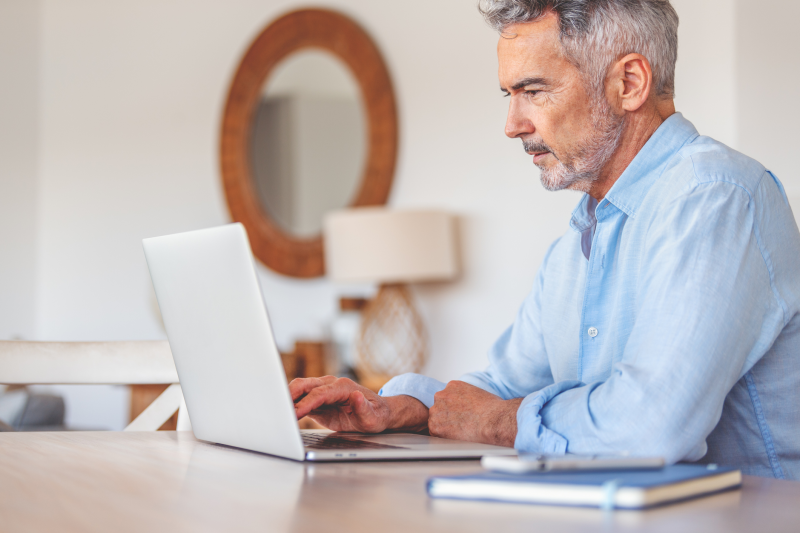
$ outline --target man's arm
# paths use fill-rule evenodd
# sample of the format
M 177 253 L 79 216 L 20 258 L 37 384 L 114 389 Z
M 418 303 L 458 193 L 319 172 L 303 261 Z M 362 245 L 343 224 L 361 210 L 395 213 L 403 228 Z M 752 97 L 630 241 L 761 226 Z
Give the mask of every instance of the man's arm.
M 380 390 L 380 395 L 388 399 L 396 397 L 412 397 L 429 409 L 427 424 L 430 434 L 439 437 L 513 447 L 517 432 L 517 410 L 525 395 L 554 383 L 540 327 L 541 302 L 547 262 L 558 241 L 552 244 L 538 273 L 534 286 L 518 312 L 515 322 L 500 336 L 489 352 L 489 367 L 484 371 L 465 375 L 459 380 L 445 384 L 429 377 L 416 374 L 405 374 L 392 379 Z
M 387 383 L 380 392 L 380 396 L 389 397 L 400 395 L 408 395 L 418 400 L 429 408 L 434 407 L 434 400 L 441 402 L 439 393 L 461 382 L 471 385 L 492 394 L 484 397 L 488 400 L 494 399 L 509 400 L 523 397 L 554 383 L 541 329 L 541 301 L 548 260 L 559 239 L 551 245 L 539 270 L 533 287 L 517 314 L 514 324 L 505 330 L 489 351 L 489 366 L 485 371 L 471 373 L 461 377 L 459 382 L 451 382 L 447 385 L 437 380 L 417 374 L 405 374 L 394 378 Z
M 531 292 L 520 309 L 515 323 L 503 333 L 489 352 L 490 365 L 486 371 L 469 374 L 447 385 L 437 380 L 417 374 L 404 374 L 389 381 L 377 395 L 349 380 L 331 377 L 298 379 L 289 384 L 298 418 L 308 415 L 317 422 L 333 430 L 368 432 L 394 431 L 429 432 L 435 436 L 512 446 L 516 432 L 516 410 L 525 395 L 551 384 L 553 380 L 539 327 L 539 318 L 545 266 L 556 241 L 550 248 Z M 429 411 L 432 407 L 434 424 L 429 428 Z
M 517 436 L 517 412 L 523 398 L 505 400 L 482 389 L 460 381 L 451 381 L 444 390 L 436 394 L 435 402 L 429 413 L 428 425 L 431 435 L 451 439 L 513 447 Z

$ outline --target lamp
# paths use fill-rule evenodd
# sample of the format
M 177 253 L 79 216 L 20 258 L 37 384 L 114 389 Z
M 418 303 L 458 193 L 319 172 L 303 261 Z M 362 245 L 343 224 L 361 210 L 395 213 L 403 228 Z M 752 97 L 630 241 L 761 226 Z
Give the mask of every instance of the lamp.
M 414 305 L 406 283 L 450 280 L 457 275 L 453 217 L 443 212 L 415 210 L 394 210 L 372 207 L 334 211 L 326 217 L 324 225 L 326 269 L 332 280 L 339 282 L 376 282 L 381 284 L 376 296 L 364 309 L 359 338 L 356 343 L 357 364 L 360 380 L 376 389 L 394 375 L 421 370 L 427 358 L 427 342 L 424 324 Z

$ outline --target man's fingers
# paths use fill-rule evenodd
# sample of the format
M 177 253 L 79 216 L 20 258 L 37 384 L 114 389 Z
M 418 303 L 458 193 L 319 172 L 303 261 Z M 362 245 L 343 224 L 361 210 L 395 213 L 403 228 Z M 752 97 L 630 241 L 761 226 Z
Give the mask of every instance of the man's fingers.
M 323 376 L 325 377 L 305 378 L 298 378 L 291 381 L 289 385 L 289 389 L 293 400 L 296 402 L 315 388 L 330 384 L 336 381 L 337 378 L 333 376 Z
M 310 412 L 324 405 L 341 404 L 346 403 L 350 396 L 350 391 L 344 387 L 333 385 L 325 385 L 314 388 L 303 398 L 295 403 L 295 408 L 298 420 Z
M 292 380 L 289 385 L 289 389 L 294 401 L 303 396 L 315 388 L 330 384 L 338 379 L 333 376 L 325 376 L 323 377 L 299 378 Z

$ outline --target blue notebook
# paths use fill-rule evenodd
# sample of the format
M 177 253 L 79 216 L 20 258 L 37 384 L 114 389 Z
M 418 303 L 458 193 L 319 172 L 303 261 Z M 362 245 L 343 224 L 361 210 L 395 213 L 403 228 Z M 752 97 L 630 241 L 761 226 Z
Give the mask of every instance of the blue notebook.
M 511 474 L 488 472 L 462 476 L 436 477 L 429 479 L 427 489 L 430 497 L 555 505 L 563 505 L 626 509 L 641 509 L 711 494 L 739 487 L 742 479 L 740 471 L 736 469 L 692 464 L 678 464 L 658 470 Z

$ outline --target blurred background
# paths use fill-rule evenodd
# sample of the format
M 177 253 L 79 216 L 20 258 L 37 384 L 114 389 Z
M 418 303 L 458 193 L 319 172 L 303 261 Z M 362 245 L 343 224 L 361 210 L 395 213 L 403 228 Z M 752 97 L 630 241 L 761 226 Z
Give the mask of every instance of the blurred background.
M 221 183 L 218 157 L 221 116 L 230 83 L 245 49 L 272 19 L 307 2 L 266 0 L 0 0 L 0 339 L 80 341 L 166 339 L 140 244 L 142 238 L 230 223 Z M 368 32 L 384 56 L 396 91 L 400 130 L 399 156 L 389 206 L 443 209 L 457 216 L 462 273 L 454 282 L 411 287 L 429 332 L 430 354 L 425 373 L 444 381 L 484 366 L 489 345 L 513 320 L 549 244 L 567 229 L 570 213 L 580 196 L 572 192 L 548 193 L 539 184 L 538 173 L 519 143 L 503 136 L 507 100 L 502 99 L 497 80 L 496 34 L 482 22 L 473 0 L 334 0 L 314 3 L 347 14 Z M 789 0 L 672 0 L 681 18 L 676 107 L 701 131 L 759 160 L 782 180 L 791 199 L 800 198 L 800 180 L 794 159 L 800 139 L 800 105 L 797 98 L 800 3 Z M 323 278 L 303 280 L 278 275 L 259 264 L 260 278 L 280 349 L 289 351 L 295 340 L 328 338 L 341 295 L 372 294 L 374 286 L 343 288 Z M 129 390 L 125 387 L 51 386 L 66 398 L 67 426 L 120 430 L 128 421 Z

